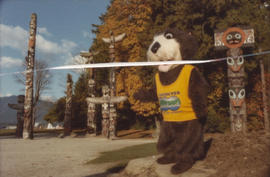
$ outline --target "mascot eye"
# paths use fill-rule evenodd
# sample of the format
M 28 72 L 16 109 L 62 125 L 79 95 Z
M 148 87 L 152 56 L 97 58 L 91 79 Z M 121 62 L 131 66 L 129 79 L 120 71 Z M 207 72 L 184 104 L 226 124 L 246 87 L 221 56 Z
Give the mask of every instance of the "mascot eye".
M 238 57 L 237 62 L 238 65 L 242 65 L 244 63 L 244 59 L 243 56 L 239 56 L 241 57 Z
M 165 36 L 167 39 L 172 39 L 173 38 L 173 34 L 171 33 L 166 33 Z
M 235 38 L 237 39 L 241 39 L 242 38 L 241 34 L 237 33 L 236 35 L 235 33 Z
M 228 57 L 227 60 L 227 64 L 230 65 L 234 65 L 234 59 L 232 57 Z
M 238 97 L 239 99 L 243 99 L 245 96 L 245 89 L 241 89 L 239 93 L 238 92 Z
M 236 99 L 236 95 L 234 91 L 230 89 L 229 92 L 229 97 L 232 99 Z

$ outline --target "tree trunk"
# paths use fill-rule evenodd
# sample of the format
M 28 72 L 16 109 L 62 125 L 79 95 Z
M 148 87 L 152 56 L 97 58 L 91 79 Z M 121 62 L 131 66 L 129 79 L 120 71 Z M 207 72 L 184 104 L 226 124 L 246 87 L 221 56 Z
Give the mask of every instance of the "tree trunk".
M 30 33 L 28 49 L 27 64 L 26 83 L 25 95 L 24 112 L 24 121 L 23 138 L 26 139 L 33 139 L 33 128 L 32 124 L 33 114 L 33 85 L 34 73 L 35 53 L 36 32 L 37 16 L 37 15 L 33 13 L 31 16 L 30 27 Z

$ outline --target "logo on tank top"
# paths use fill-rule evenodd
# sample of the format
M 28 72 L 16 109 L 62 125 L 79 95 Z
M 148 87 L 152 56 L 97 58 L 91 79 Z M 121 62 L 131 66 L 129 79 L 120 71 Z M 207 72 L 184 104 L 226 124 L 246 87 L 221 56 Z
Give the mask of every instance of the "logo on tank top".
M 181 102 L 179 98 L 175 96 L 170 96 L 172 97 L 163 97 L 159 99 L 160 101 L 160 107 L 161 111 L 169 111 L 167 110 L 175 111 L 179 109 L 181 105 Z

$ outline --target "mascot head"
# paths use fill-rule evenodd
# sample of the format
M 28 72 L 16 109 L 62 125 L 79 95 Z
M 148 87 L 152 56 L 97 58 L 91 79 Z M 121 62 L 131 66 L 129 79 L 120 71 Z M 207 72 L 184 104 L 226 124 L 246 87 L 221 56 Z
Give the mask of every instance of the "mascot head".
M 161 33 L 156 34 L 147 52 L 147 57 L 149 61 L 164 61 L 185 60 L 192 59 L 192 58 L 196 52 L 198 47 L 198 44 L 194 36 L 191 35 L 191 33 L 186 33 L 175 28 L 171 29 L 168 29 Z M 176 67 L 178 65 L 158 65 L 158 70 L 162 72 L 167 72 L 172 69 Z

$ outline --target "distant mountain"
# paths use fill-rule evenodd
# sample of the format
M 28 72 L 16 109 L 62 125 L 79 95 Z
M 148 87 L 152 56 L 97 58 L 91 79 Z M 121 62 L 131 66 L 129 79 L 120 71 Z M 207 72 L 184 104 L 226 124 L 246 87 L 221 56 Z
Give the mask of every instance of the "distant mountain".
M 17 96 L 9 96 L 7 97 L 0 97 L 0 124 L 16 124 L 17 120 L 17 114 L 16 110 L 12 109 L 8 107 L 8 103 L 13 104 L 17 104 Z M 37 113 L 37 118 L 36 122 L 38 122 L 45 123 L 46 121 L 42 119 L 48 111 L 53 105 L 53 102 L 41 100 L 38 102 Z

